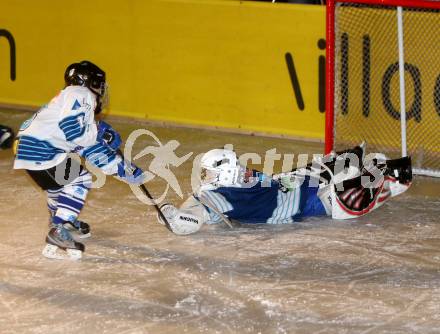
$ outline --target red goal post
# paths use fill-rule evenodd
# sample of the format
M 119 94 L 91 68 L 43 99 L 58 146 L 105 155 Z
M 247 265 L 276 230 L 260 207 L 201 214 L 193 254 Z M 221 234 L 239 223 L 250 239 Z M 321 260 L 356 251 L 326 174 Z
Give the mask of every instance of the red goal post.
M 353 145 L 365 140 L 368 146 L 368 151 L 382 152 L 393 158 L 411 154 L 415 173 L 433 176 L 440 176 L 440 2 L 423 0 L 327 0 L 327 65 L 325 148 L 326 153 Z

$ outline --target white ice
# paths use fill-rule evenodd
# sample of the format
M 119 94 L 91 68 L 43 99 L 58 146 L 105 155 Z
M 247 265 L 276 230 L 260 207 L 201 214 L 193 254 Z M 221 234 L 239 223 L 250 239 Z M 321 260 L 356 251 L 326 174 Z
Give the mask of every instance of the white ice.
M 198 234 L 184 237 L 175 236 L 157 223 L 153 209 L 138 201 L 126 185 L 114 179 L 108 180 L 103 188 L 93 190 L 81 217 L 92 226 L 92 238 L 86 242 L 86 253 L 80 262 L 47 260 L 41 256 L 48 220 L 44 195 L 23 172 L 11 170 L 13 158 L 11 151 L 0 151 L 0 333 L 303 333 L 440 333 L 440 180 L 417 178 L 410 190 L 367 217 L 348 222 L 325 219 L 309 219 L 294 225 L 272 226 L 248 226 L 231 230 L 224 226 L 204 226 Z M 189 152 L 199 153 L 231 142 L 238 152 L 263 152 L 274 147 L 281 153 L 321 153 L 323 144 L 168 127 L 112 120 L 125 139 L 132 130 L 142 127 L 152 130 L 162 141 L 177 139 L 181 144 L 177 151 L 180 157 Z M 189 177 L 191 162 L 173 170 L 180 182 L 185 196 L 191 192 Z M 17 127 L 29 114 L 4 110 L 0 115 L 0 123 Z M 146 184 L 153 193 L 160 193 L 164 188 L 164 181 L 156 179 Z M 170 191 L 167 200 L 178 204 L 182 200 Z M 138 151 L 151 142 L 146 139 L 135 146 Z

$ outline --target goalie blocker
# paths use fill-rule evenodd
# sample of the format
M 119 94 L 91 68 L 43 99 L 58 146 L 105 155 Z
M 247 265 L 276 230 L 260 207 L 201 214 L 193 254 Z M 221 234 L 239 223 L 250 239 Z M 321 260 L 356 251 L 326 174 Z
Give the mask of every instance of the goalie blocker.
M 173 205 L 169 203 L 165 203 L 159 208 L 167 220 L 170 228 L 172 232 L 178 235 L 186 235 L 194 233 L 200 230 L 203 223 L 203 220 L 199 217 L 193 214 L 185 212 L 184 210 L 180 210 Z M 160 224 L 165 225 L 167 224 L 165 222 L 159 213 L 157 213 L 157 218 Z

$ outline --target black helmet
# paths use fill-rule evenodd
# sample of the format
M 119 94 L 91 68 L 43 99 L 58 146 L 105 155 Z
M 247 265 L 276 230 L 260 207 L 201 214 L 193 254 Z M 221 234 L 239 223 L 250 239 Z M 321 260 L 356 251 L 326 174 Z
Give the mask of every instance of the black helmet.
M 72 64 L 68 66 L 65 72 L 64 77 L 66 86 L 82 86 L 88 88 L 98 95 L 98 104 L 95 112 L 98 113 L 104 108 L 108 101 L 106 79 L 105 72 L 93 63 L 89 61 L 80 61 L 82 62 Z

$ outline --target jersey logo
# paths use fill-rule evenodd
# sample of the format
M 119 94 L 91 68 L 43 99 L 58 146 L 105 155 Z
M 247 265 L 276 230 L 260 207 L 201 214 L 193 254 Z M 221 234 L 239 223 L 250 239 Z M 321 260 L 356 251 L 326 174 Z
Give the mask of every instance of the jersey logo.
M 63 131 L 67 141 L 72 141 L 82 136 L 86 129 L 86 128 L 84 119 L 85 115 L 82 111 L 81 113 L 71 116 L 66 117 L 58 123 L 59 128 Z
M 81 104 L 77 101 L 79 100 L 75 100 L 74 104 L 73 105 L 72 110 L 77 110 L 81 108 Z
M 181 215 L 180 217 L 179 215 L 179 219 L 184 221 L 191 222 L 197 224 L 199 224 L 198 220 L 194 218 Z

